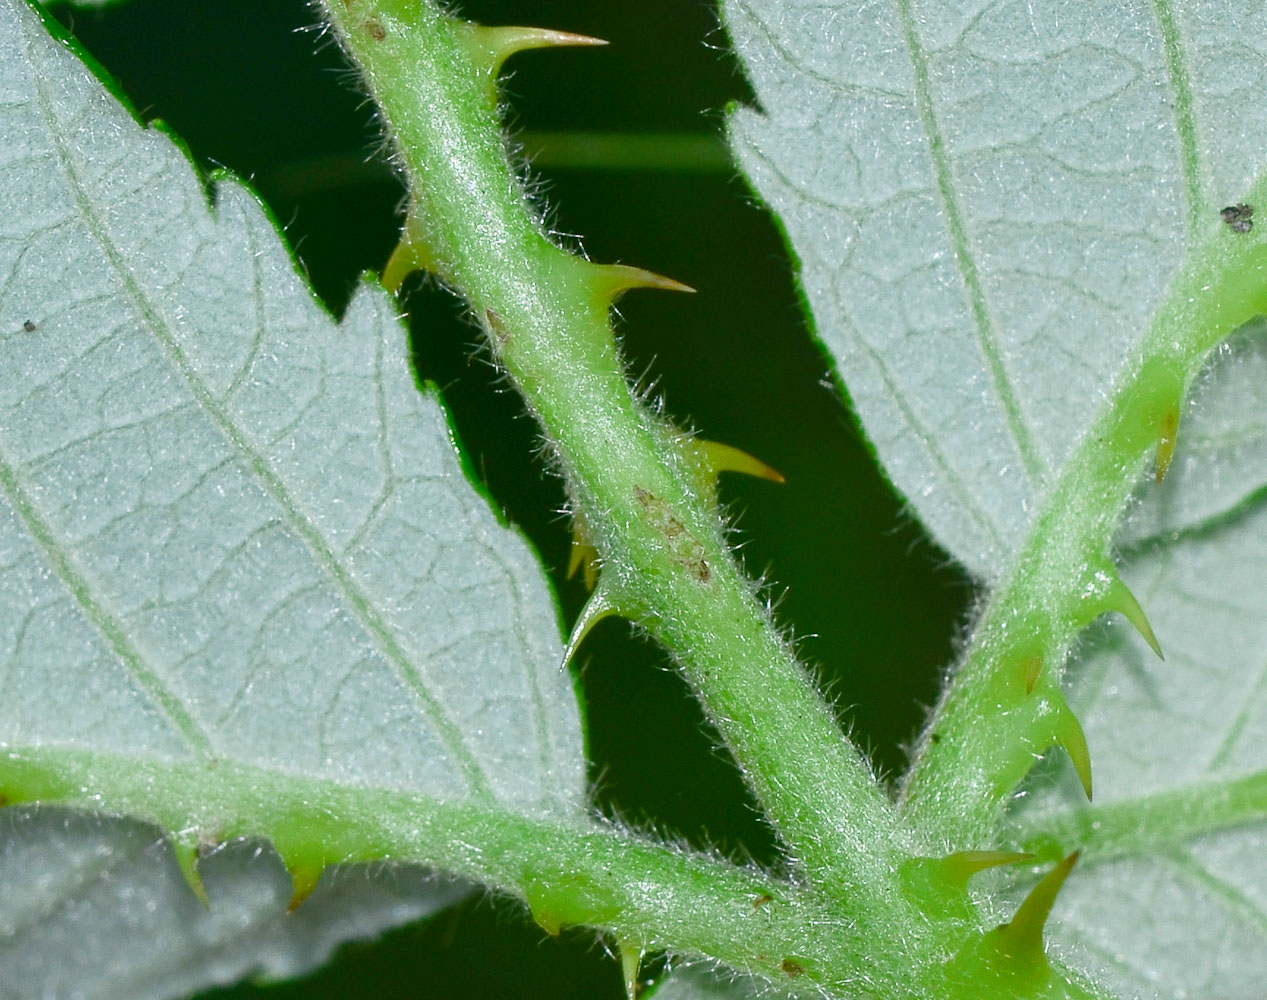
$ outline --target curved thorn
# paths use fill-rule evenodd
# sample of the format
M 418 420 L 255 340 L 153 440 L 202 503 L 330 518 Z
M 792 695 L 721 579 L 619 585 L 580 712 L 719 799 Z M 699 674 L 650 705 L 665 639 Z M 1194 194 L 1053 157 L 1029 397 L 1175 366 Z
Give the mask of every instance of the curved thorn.
M 1070 759 L 1078 776 L 1088 801 L 1092 800 L 1093 793 L 1091 760 L 1085 734 L 1078 719 L 1062 698 L 1059 705 L 1052 738 L 1066 753 Z
M 1010 958 L 1023 960 L 1036 958 L 1045 962 L 1043 954 L 1042 932 L 1059 892 L 1080 856 L 1081 851 L 1076 851 L 1064 859 L 1033 888 L 1022 903 L 1011 921 L 998 927 L 995 932 L 1002 952 Z
M 204 907 L 209 909 L 209 899 L 198 867 L 200 843 L 198 837 L 185 834 L 181 834 L 172 838 L 172 848 L 179 869 L 189 887 Z
M 558 918 L 547 909 L 535 907 L 530 902 L 529 909 L 534 922 L 548 935 L 555 938 L 559 937 L 563 924 Z
M 416 270 L 430 270 L 432 262 L 430 253 L 405 233 L 390 256 L 383 270 L 380 281 L 384 288 L 392 294 L 398 293 L 405 279 Z
M 480 71 L 493 80 L 498 76 L 505 61 L 518 52 L 545 48 L 603 46 L 609 44 L 606 40 L 571 32 L 523 26 L 489 26 L 470 24 L 467 28 L 467 50 L 472 62 Z
M 572 630 L 561 660 L 560 668 L 564 670 L 571 661 L 577 650 L 590 632 L 600 621 L 619 612 L 606 589 L 600 588 L 593 592 L 581 612 Z
M 990 868 L 1033 860 L 1033 854 L 1022 852 L 990 851 L 970 851 L 953 853 L 941 859 L 937 859 L 946 880 L 957 886 L 965 887 L 972 876 Z
M 748 453 L 738 448 L 715 441 L 703 439 L 691 439 L 690 443 L 714 477 L 723 472 L 737 472 L 781 484 L 786 482 L 785 477 L 775 469 Z
M 495 107 L 498 101 L 497 80 L 505 61 L 517 52 L 550 47 L 600 46 L 608 44 L 606 40 L 569 32 L 538 28 L 517 26 L 492 27 L 466 22 L 458 22 L 459 37 L 472 66 L 484 81 L 488 104 Z
M 595 290 L 610 301 L 614 301 L 628 291 L 641 288 L 694 293 L 695 289 L 678 281 L 645 269 L 619 264 L 592 265 L 595 269 L 592 281 Z
M 638 976 L 641 960 L 644 952 L 641 946 L 627 941 L 620 941 L 619 948 L 627 1000 L 637 1000 L 639 989 Z
M 288 905 L 288 912 L 292 913 L 309 897 L 319 881 L 321 871 L 320 867 L 310 867 L 306 865 L 297 865 L 290 869 L 293 888 L 292 897 Z
M 1106 598 L 1106 603 L 1108 608 L 1121 614 L 1136 630 L 1159 658 L 1164 661 L 1165 657 L 1155 634 L 1140 603 L 1121 579 L 1115 575 Z

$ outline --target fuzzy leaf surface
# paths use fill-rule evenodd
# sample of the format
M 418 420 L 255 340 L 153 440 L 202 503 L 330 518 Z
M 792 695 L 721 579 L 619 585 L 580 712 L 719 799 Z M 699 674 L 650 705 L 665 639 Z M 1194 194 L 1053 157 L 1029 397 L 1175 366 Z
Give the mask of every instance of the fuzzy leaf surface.
M 949 5 L 907 0 L 873 3 L 724 0 L 727 22 L 762 108 L 732 115 L 731 140 L 746 173 L 784 224 L 816 328 L 893 483 L 939 542 L 983 582 L 1006 577 L 1072 453 L 1116 386 L 1190 248 L 1221 229 L 1220 208 L 1237 202 L 1263 172 L 1267 142 L 1267 53 L 1263 4 L 974 2 Z M 1061 896 L 1048 935 L 1063 958 L 1129 996 L 1253 998 L 1261 995 L 1267 912 L 1263 857 L 1267 796 L 1260 748 L 1267 723 L 1263 669 L 1264 513 L 1256 504 L 1267 470 L 1263 327 L 1253 323 L 1219 350 L 1182 413 L 1176 460 L 1162 488 L 1145 482 L 1117 541 L 1133 553 L 1122 573 L 1158 632 L 1166 663 L 1121 627 L 1106 628 L 1081 658 L 1070 703 L 1086 730 L 1097 790 L 1091 808 L 1061 754 L 1033 780 L 1015 812 L 1015 838 L 1052 861 L 1082 846 L 1083 858 Z
M 780 1000 L 784 995 L 765 984 L 750 979 L 720 974 L 705 967 L 686 966 L 673 970 L 660 981 L 648 995 L 649 1000 L 756 1000 L 763 997 L 772 1000 Z
M 983 0 L 951 5 L 908 0 L 864 4 L 791 0 L 725 0 L 726 19 L 765 113 L 742 109 L 731 118 L 731 140 L 745 172 L 785 225 L 814 321 L 888 475 L 938 541 L 982 581 L 997 580 L 1041 510 L 1049 491 L 1143 333 L 1187 250 L 1262 173 L 1267 142 L 1267 50 L 1263 41 L 1267 12 L 1260 4 L 1118 0 L 1099 4 Z
M 124 790 L 132 816 L 164 820 L 182 844 L 215 844 L 221 829 L 236 829 L 231 795 L 214 815 L 171 816 L 147 768 L 229 761 L 282 777 L 422 795 L 438 803 L 476 800 L 508 814 L 574 818 L 584 806 L 584 760 L 578 704 L 561 662 L 556 614 L 535 558 L 521 537 L 498 521 L 464 476 L 436 397 L 419 392 L 410 369 L 406 334 L 381 290 L 361 288 L 340 324 L 315 301 L 254 195 L 230 177 L 207 189 L 176 145 L 159 130 L 141 128 L 24 1 L 1 0 L 0 26 L 0 353 L 0 792 L 13 802 L 42 796 L 32 773 L 56 775 L 63 756 L 87 779 L 61 801 L 107 812 L 121 809 L 101 788 Z M 5 963 L 8 995 L 37 995 L 40 974 L 60 962 L 57 941 L 76 940 L 94 996 L 163 996 L 224 977 L 218 928 L 233 927 L 234 978 L 254 968 L 294 971 L 326 955 L 301 920 L 279 935 L 276 907 L 208 883 L 209 917 L 167 864 L 164 887 L 129 859 L 157 833 L 119 824 L 48 826 L 34 840 L 19 833 L 42 814 L 9 813 L 0 897 L 23 912 L 0 915 L 0 950 L 24 960 Z M 363 898 L 344 885 L 348 935 L 371 932 L 450 900 L 453 890 L 415 877 L 390 892 L 362 877 Z M 193 903 L 156 928 L 132 910 L 177 889 Z M 220 885 L 241 884 L 253 852 L 229 851 L 216 865 Z M 303 844 L 302 818 L 280 830 L 238 831 Z M 101 975 L 120 963 L 120 927 L 132 928 L 125 979 Z M 193 971 L 172 988 L 165 964 L 178 954 Z M 234 793 L 249 803 L 261 790 L 245 784 Z
M 1267 973 L 1267 779 L 1262 748 L 1267 737 L 1267 614 L 1261 582 L 1267 577 L 1267 506 L 1260 501 L 1233 519 L 1138 555 L 1126 568 L 1127 581 L 1154 611 L 1168 660 L 1160 665 L 1137 637 L 1121 629 L 1100 632 L 1071 675 L 1070 702 L 1083 721 L 1098 778 L 1094 805 L 1088 806 L 1071 775 L 1055 764 L 1035 777 L 1013 811 L 1019 840 L 1043 852 L 1057 853 L 1083 846 L 1084 858 L 1060 898 L 1054 916 L 1053 939 L 1078 965 L 1099 970 L 1127 996 L 1255 998 Z

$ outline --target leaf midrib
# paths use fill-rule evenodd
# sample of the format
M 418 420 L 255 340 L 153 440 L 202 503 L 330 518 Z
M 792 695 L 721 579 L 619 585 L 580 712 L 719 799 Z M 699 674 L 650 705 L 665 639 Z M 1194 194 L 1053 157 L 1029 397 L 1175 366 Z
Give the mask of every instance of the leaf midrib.
M 1249 824 L 1267 822 L 1267 769 L 1246 775 L 1217 779 L 1171 788 L 1102 805 L 1089 805 L 1032 818 L 1022 817 L 1013 831 L 1016 841 L 1041 850 L 1054 843 L 1066 850 L 1076 847 L 1086 850 L 1086 865 L 1121 857 L 1156 853 L 1188 843 L 1195 838 Z
M 949 156 L 934 105 L 928 63 L 911 8 L 911 0 L 895 0 L 899 23 L 913 73 L 915 105 L 925 136 L 955 260 L 966 291 L 980 349 L 986 364 L 994 392 L 1030 483 L 1030 496 L 1041 496 L 1046 485 L 1046 470 L 1032 431 L 1028 425 L 1007 368 L 968 236 L 966 223 L 959 206 Z

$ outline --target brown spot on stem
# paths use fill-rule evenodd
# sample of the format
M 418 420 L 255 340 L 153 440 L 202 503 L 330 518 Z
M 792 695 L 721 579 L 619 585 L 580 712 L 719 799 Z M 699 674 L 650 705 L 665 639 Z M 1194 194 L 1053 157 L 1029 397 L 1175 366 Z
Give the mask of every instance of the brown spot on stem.
M 754 909 L 759 909 L 769 903 L 773 902 L 773 897 L 768 893 L 762 893 L 751 902 Z
M 794 978 L 803 975 L 805 971 L 804 967 L 792 958 L 785 958 L 781 963 L 781 970 L 787 975 Z
M 635 498 L 643 510 L 648 524 L 665 538 L 668 544 L 667 550 L 676 564 L 685 570 L 701 583 L 708 583 L 711 579 L 711 570 L 705 557 L 704 546 L 688 531 L 686 526 L 672 511 L 669 505 L 653 493 L 639 486 L 634 486 Z
M 371 18 L 366 21 L 363 26 L 367 34 L 376 41 L 383 41 L 386 37 L 386 31 L 382 24 L 376 18 Z

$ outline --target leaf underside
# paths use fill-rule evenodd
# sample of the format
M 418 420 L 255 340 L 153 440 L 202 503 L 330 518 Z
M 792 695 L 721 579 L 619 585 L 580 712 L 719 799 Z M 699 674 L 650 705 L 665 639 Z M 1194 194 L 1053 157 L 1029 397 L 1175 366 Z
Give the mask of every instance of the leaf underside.
M 1218 214 L 1262 176 L 1267 145 L 1267 9 L 1261 3 L 1151 2 L 798 3 L 791 0 L 724 0 L 725 19 L 760 102 L 731 116 L 731 142 L 747 176 L 784 225 L 817 330 L 887 474 L 937 540 L 985 584 L 1005 577 L 1070 455 L 1136 350 L 1188 248 L 1223 225 Z M 1092 809 L 1062 755 L 1056 754 L 1028 782 L 1004 833 L 1052 859 L 1081 846 L 1084 858 L 1059 900 L 1048 936 L 1062 957 L 1133 996 L 1256 998 L 1261 993 L 1267 912 L 1262 846 L 1267 817 L 1260 743 L 1267 723 L 1260 594 L 1267 590 L 1260 494 L 1267 479 L 1266 342 L 1261 324 L 1251 324 L 1219 349 L 1182 412 L 1177 458 L 1164 485 L 1142 482 L 1117 541 L 1128 557 L 1122 573 L 1146 609 L 1168 659 L 1159 664 L 1141 641 L 1116 626 L 1100 626 L 1071 671 L 1070 701 L 1086 730 L 1097 781 Z M 1088 825 L 1112 813 L 1124 833 L 1099 837 Z M 1136 825 L 1160 831 L 1152 839 L 1128 834 Z M 1033 880 L 1016 882 L 1011 907 Z
M 126 788 L 132 815 L 164 819 L 180 844 L 210 848 L 236 823 L 232 794 L 216 816 L 169 817 L 141 777 L 154 764 L 237 762 L 292 778 L 414 793 L 440 803 L 474 800 L 508 813 L 573 818 L 585 807 L 584 753 L 576 699 L 561 659 L 556 613 L 535 558 L 522 538 L 496 518 L 464 476 L 436 396 L 419 392 L 410 370 L 406 333 L 381 290 L 361 288 L 339 324 L 315 301 L 253 194 L 230 176 L 206 188 L 176 145 L 162 131 L 141 128 L 25 2 L 0 3 L 0 281 L 0 647 L 0 795 L 22 801 L 25 763 L 75 757 L 97 778 L 63 801 L 108 812 L 119 809 L 98 787 Z M 136 860 L 165 852 L 155 828 L 14 809 L 4 813 L 0 884 L 0 947 L 9 995 L 34 995 L 72 937 L 83 962 L 65 970 L 67 991 L 88 974 L 98 994 L 161 996 L 254 971 L 290 975 L 321 961 L 336 943 L 427 912 L 454 899 L 454 888 L 409 871 L 335 879 L 309 918 L 278 923 L 293 892 L 275 856 L 231 846 L 205 860 L 209 913 L 188 890 L 169 854 L 158 872 Z M 129 899 L 172 900 L 176 918 L 152 922 L 120 961 Z M 302 844 L 302 818 L 285 830 L 249 831 Z M 322 860 L 297 853 L 286 864 L 319 868 Z M 245 784 L 234 792 L 245 805 L 259 791 Z

